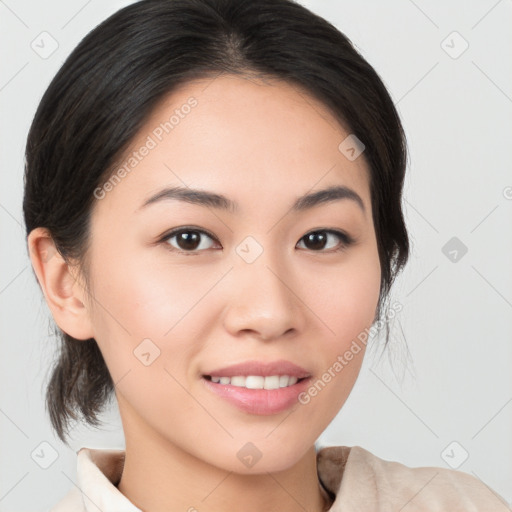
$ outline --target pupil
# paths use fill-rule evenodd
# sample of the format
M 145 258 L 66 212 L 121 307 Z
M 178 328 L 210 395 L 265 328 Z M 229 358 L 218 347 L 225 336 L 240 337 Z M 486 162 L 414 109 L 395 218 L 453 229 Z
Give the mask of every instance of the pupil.
M 197 248 L 199 244 L 200 240 L 200 234 L 195 231 L 190 231 L 186 232 L 181 232 L 178 236 L 178 243 L 181 248 L 185 250 L 193 250 Z M 310 233 L 310 234 L 306 236 L 306 244 L 312 249 L 323 249 L 325 245 L 326 241 L 326 234 L 323 232 Z
M 317 249 L 323 249 L 326 241 L 326 237 L 325 233 L 321 232 L 317 232 L 315 233 L 311 233 L 306 237 L 307 239 L 307 244 L 309 243 L 310 248 Z
M 198 247 L 200 238 L 199 233 L 192 231 L 187 232 L 183 232 L 178 235 L 178 243 L 182 249 L 191 250 Z

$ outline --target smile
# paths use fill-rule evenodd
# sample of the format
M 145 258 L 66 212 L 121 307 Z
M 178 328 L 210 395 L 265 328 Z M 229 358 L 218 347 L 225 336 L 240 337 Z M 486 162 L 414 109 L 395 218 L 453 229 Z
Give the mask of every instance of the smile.
M 203 375 L 201 381 L 208 392 L 220 398 L 240 410 L 248 414 L 266 416 L 280 413 L 298 404 L 298 396 L 310 385 L 311 377 L 298 378 L 294 376 L 282 375 L 259 376 L 255 375 L 226 377 Z
M 297 383 L 300 379 L 294 376 L 284 375 L 261 376 L 257 375 L 252 375 L 248 376 L 234 376 L 230 377 L 224 376 L 204 376 L 214 383 L 219 383 L 225 385 L 230 385 L 238 387 L 243 387 L 249 389 L 261 389 L 272 390 L 291 386 Z

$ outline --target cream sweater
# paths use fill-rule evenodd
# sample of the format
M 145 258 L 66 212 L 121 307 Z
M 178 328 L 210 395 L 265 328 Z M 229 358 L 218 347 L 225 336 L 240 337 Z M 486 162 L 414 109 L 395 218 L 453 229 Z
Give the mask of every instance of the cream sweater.
M 317 451 L 317 471 L 320 482 L 335 498 L 329 512 L 506 512 L 512 510 L 505 500 L 475 477 L 462 472 L 438 467 L 424 467 L 410 468 L 400 463 L 383 460 L 358 446 L 351 447 L 337 446 L 323 448 Z M 116 487 L 122 474 L 125 452 L 121 450 L 112 450 L 80 448 L 77 458 L 77 472 L 78 484 L 49 512 L 143 512 L 123 495 Z

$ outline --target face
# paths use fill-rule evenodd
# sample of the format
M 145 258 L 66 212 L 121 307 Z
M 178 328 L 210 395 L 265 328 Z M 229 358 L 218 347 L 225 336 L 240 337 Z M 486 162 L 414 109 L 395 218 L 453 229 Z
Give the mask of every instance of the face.
M 160 103 L 127 152 L 116 178 L 97 191 L 91 226 L 90 268 L 91 300 L 88 309 L 94 333 L 114 382 L 128 447 L 134 432 L 214 465 L 236 472 L 277 471 L 290 466 L 310 448 L 341 408 L 356 381 L 364 353 L 364 346 L 348 360 L 344 355 L 358 335 L 373 324 L 378 299 L 381 275 L 371 207 L 368 169 L 363 157 L 348 159 L 338 146 L 349 135 L 319 101 L 283 82 L 224 76 L 185 84 Z M 280 389 L 249 389 L 204 377 L 255 375 L 245 385 L 275 387 L 277 379 L 266 377 L 293 374 L 295 369 L 280 365 L 220 371 L 249 361 L 259 363 L 288 362 L 303 369 L 307 377 Z M 323 201 L 298 199 L 332 187 L 350 189 Z M 178 187 L 188 194 L 195 190 L 214 195 L 205 204 L 197 193 L 186 200 L 161 191 Z M 245 451 L 262 454 L 253 471 L 240 462 Z

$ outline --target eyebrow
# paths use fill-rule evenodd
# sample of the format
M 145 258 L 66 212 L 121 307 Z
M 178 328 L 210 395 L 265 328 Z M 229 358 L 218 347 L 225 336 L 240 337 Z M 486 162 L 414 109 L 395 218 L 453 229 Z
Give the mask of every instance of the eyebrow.
M 182 187 L 172 187 L 164 189 L 149 197 L 136 211 L 146 208 L 150 205 L 161 201 L 176 200 L 235 213 L 239 211 L 239 206 L 237 202 L 230 199 L 223 195 L 205 190 L 201 190 Z M 366 213 L 364 202 L 358 194 L 352 189 L 345 186 L 332 186 L 325 189 L 309 193 L 299 197 L 295 201 L 292 206 L 292 211 L 299 212 L 315 207 L 321 204 L 329 203 L 340 200 L 349 200 L 354 202 L 359 206 L 363 213 Z

